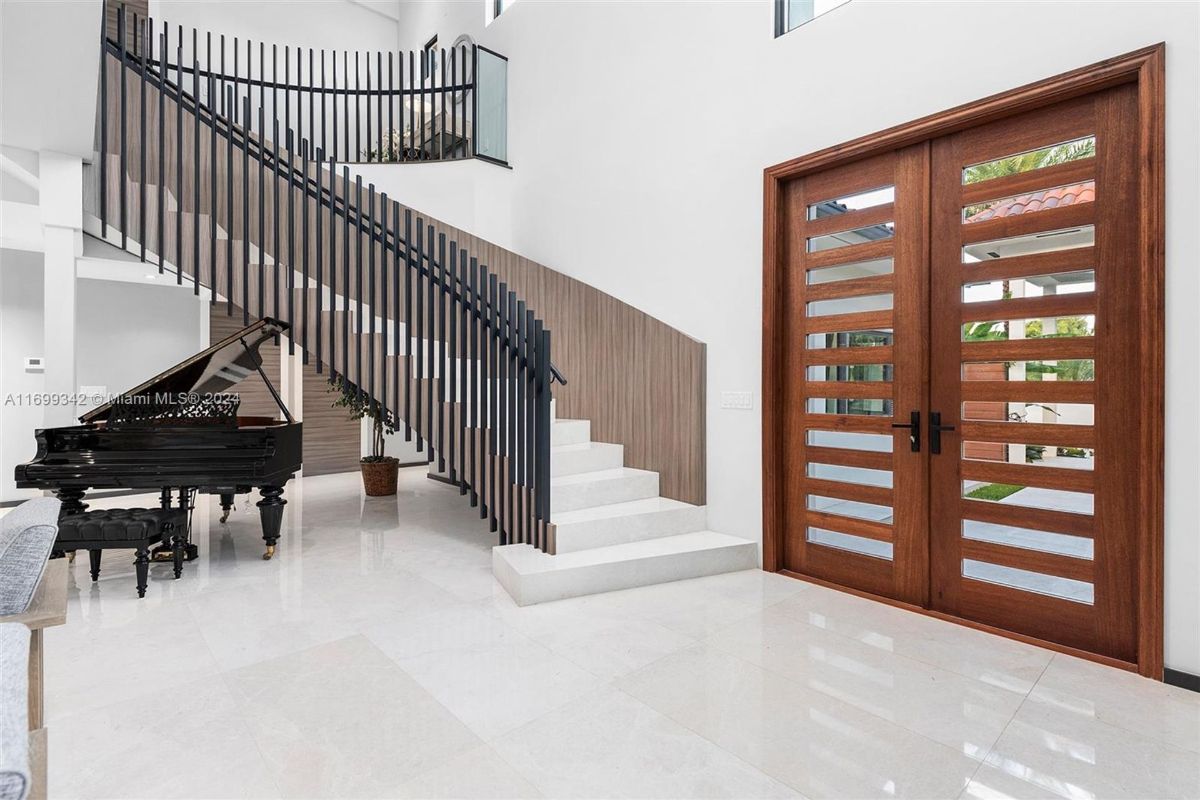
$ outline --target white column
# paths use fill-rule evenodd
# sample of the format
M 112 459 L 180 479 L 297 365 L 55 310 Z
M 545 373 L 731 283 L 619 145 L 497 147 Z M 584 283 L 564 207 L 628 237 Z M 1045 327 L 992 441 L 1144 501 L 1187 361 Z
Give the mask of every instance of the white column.
M 44 248 L 44 324 L 45 391 L 52 396 L 69 397 L 77 392 L 75 354 L 76 320 L 76 262 L 82 251 L 83 203 L 82 160 L 78 157 L 43 150 L 39 155 L 41 221 L 43 226 Z M 75 405 L 51 402 L 45 407 L 44 424 L 48 427 L 74 424 L 78 410 Z

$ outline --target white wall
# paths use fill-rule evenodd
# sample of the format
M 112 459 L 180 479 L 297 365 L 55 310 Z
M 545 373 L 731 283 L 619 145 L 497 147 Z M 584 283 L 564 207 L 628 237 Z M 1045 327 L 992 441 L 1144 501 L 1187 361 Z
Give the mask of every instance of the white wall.
M 108 394 L 119 394 L 132 388 L 203 349 L 207 344 L 201 342 L 201 317 L 208 314 L 208 299 L 195 297 L 190 288 L 171 285 L 160 286 L 80 278 L 78 282 L 76 373 L 79 386 L 104 386 Z
M 24 362 L 27 357 L 43 355 L 43 269 L 41 253 L 0 248 L 0 501 L 35 496 L 39 493 L 31 490 L 16 490 L 12 473 L 15 465 L 26 461 L 36 453 L 33 431 L 42 424 L 42 409 L 29 403 L 27 394 L 39 394 L 45 389 L 42 372 L 25 372 Z
M 3 0 L 0 4 L 0 143 L 35 150 L 51 150 L 90 159 L 92 155 L 96 114 L 99 43 L 102 6 L 100 0 L 72 0 L 68 2 L 48 2 L 44 0 Z
M 514 171 L 463 192 L 459 209 L 440 185 L 440 166 L 376 170 L 371 179 L 397 199 L 470 229 L 484 206 L 506 208 L 508 219 L 490 219 L 480 234 L 614 295 L 708 343 L 708 496 L 712 528 L 757 538 L 761 532 L 760 414 L 716 408 L 721 390 L 757 390 L 760 385 L 762 170 L 769 165 L 887 127 L 1161 41 L 1167 41 L 1167 525 L 1166 582 L 1167 664 L 1200 673 L 1200 543 L 1192 501 L 1200 470 L 1200 419 L 1194 411 L 1200 385 L 1192 322 L 1200 293 L 1194 253 L 1200 252 L 1198 153 L 1198 4 L 1161 2 L 851 2 L 778 39 L 773 39 L 772 2 L 571 2 L 520 0 L 485 29 L 482 0 L 473 2 L 407 3 L 401 8 L 402 46 L 416 45 L 435 32 L 446 41 L 465 31 L 509 58 L 509 155 Z

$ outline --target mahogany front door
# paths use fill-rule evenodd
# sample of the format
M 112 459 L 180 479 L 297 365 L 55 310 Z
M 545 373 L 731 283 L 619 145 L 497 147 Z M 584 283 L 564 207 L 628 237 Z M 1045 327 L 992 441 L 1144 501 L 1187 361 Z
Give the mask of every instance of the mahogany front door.
M 887 151 L 780 180 L 775 209 L 778 219 L 778 311 L 768 308 L 767 335 L 776 335 L 778 384 L 779 452 L 778 513 L 769 519 L 772 567 L 1125 663 L 1146 663 L 1138 625 L 1155 624 L 1141 595 L 1156 588 L 1143 585 L 1161 490 L 1161 293 L 1143 222 L 1158 202 L 1146 177 L 1145 91 L 1130 81 L 987 121 Z

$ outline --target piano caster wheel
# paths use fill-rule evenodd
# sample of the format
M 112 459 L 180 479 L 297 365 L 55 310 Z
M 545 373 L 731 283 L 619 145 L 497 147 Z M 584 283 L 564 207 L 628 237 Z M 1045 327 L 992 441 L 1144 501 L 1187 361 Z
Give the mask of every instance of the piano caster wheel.
M 275 545 L 268 545 L 264 554 L 263 555 L 263 560 L 270 560 L 273 556 L 275 552 Z
M 76 551 L 70 551 L 68 554 L 68 561 L 70 564 L 74 564 L 76 557 Z
M 230 514 L 230 509 L 224 509 L 218 523 L 225 524 Z

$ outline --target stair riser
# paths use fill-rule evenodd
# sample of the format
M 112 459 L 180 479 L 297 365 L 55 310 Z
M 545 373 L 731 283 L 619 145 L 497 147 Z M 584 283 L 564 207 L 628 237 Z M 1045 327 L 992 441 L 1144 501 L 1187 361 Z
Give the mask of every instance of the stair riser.
M 588 483 L 582 483 L 563 486 L 552 486 L 552 509 L 562 512 L 653 497 L 658 496 L 658 473 L 642 473 Z
M 707 522 L 706 509 L 701 506 L 676 508 L 617 517 L 556 525 L 556 553 L 561 554 L 705 530 Z
M 519 606 L 524 606 L 568 598 L 755 568 L 758 563 L 757 544 L 747 541 L 743 544 L 681 553 L 677 553 L 628 561 L 584 566 L 576 568 L 520 576 L 510 567 L 499 547 L 493 549 L 493 573 Z
M 551 428 L 551 442 L 552 446 L 583 444 L 591 441 L 590 426 L 590 420 L 557 420 Z
M 551 452 L 551 477 L 571 475 L 595 471 L 619 468 L 623 465 L 623 447 L 619 445 L 593 445 L 587 450 L 556 450 Z

